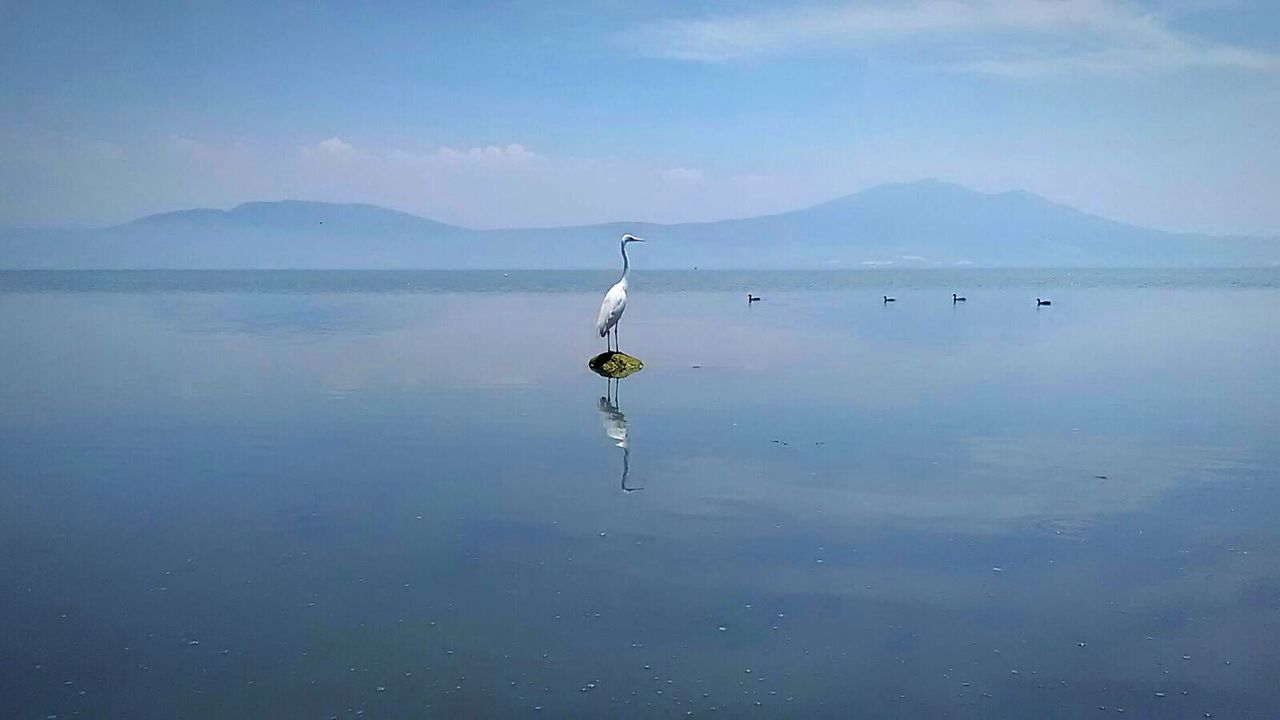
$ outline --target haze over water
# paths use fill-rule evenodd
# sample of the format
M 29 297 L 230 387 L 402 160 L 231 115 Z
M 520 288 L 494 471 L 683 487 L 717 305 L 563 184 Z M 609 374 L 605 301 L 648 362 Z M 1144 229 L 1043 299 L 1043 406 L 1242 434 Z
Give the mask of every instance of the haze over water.
M 635 273 L 620 344 L 647 367 L 621 382 L 615 403 L 585 361 L 604 347 L 591 325 L 612 273 L 131 273 L 0 272 L 0 717 L 708 717 L 1143 717 L 1267 718 L 1280 708 L 1280 528 L 1280 445 L 1280 271 L 959 271 L 797 273 Z

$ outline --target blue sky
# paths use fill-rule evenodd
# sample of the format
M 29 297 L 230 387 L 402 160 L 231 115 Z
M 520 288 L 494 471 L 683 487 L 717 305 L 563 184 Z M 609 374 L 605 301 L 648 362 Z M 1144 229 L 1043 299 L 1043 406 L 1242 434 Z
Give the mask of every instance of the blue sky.
M 816 2 L 531 2 L 333 3 L 184 2 L 74 3 L 0 0 L 0 225 L 105 225 L 164 210 L 283 198 L 372 202 L 470 226 L 550 225 L 625 219 L 675 221 L 751 215 L 803 206 L 884 182 L 936 177 L 991 191 L 1019 188 L 1121 220 L 1176 230 L 1280 234 L 1280 4 L 1267 0 L 831 0 Z

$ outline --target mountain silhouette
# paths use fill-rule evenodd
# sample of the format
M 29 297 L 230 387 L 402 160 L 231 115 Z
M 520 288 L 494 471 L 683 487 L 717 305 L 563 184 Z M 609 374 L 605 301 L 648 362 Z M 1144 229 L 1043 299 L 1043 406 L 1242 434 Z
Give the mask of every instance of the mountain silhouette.
M 245 203 L 229 210 L 195 209 L 152 215 L 118 226 L 93 230 L 0 230 L 0 268 L 461 268 L 596 268 L 617 266 L 617 237 L 628 231 L 651 240 L 637 264 L 645 268 L 767 268 L 1019 266 L 1142 267 L 1270 265 L 1280 263 L 1280 240 L 1166 232 L 1115 222 L 1021 191 L 990 194 L 935 180 L 879 186 L 803 209 L 773 215 L 709 222 L 670 224 L 627 222 L 557 228 L 474 230 L 372 205 L 294 201 Z

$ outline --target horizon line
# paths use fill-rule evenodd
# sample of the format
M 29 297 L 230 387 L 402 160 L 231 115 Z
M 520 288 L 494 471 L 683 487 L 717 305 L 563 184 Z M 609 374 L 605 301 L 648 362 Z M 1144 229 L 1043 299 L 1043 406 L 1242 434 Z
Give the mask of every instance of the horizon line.
M 1176 235 L 1195 236 L 1218 239 L 1255 239 L 1280 240 L 1280 233 L 1249 234 L 1237 232 L 1206 232 L 1191 230 L 1171 230 L 1132 223 L 1087 211 L 1022 188 L 989 192 L 956 182 L 935 177 L 925 177 L 914 180 L 884 182 L 836 195 L 823 200 L 785 210 L 756 215 L 733 216 L 714 219 L 671 222 L 647 220 L 609 220 L 568 224 L 511 226 L 480 228 L 447 222 L 396 207 L 366 202 L 305 199 L 293 197 L 270 200 L 247 200 L 225 208 L 198 206 L 148 213 L 123 222 L 105 225 L 0 225 L 0 231 L 35 232 L 44 231 L 95 232 L 119 229 L 148 220 L 204 211 L 227 214 L 245 206 L 295 204 L 363 207 L 394 213 L 464 231 L 479 233 L 492 233 L 522 231 L 545 231 L 593 228 L 620 225 L 640 225 L 672 228 L 777 217 L 813 209 L 869 192 L 886 188 L 934 185 L 959 189 L 977 196 L 992 197 L 1023 195 L 1089 217 L 1131 228 L 1154 231 Z

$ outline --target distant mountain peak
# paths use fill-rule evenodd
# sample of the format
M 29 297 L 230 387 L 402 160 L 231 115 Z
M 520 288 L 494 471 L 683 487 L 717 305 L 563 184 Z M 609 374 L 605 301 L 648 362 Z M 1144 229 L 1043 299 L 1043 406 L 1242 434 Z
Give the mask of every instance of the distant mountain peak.
M 1151 267 L 1181 265 L 1254 266 L 1280 262 L 1280 240 L 1260 238 L 1218 238 L 1145 229 L 1092 215 L 1023 190 L 989 193 L 932 178 L 876 186 L 813 206 L 779 214 L 720 221 L 669 225 L 646 223 L 527 229 L 473 230 L 374 205 L 297 200 L 244 202 L 228 210 L 203 208 L 151 215 L 117 227 L 63 234 L 9 233 L 0 239 L 0 267 L 169 268 L 572 268 L 616 266 L 616 234 L 641 226 L 652 243 L 633 259 L 643 268 L 815 268 L 819 267 L 1104 266 Z
M 144 216 L 115 227 L 144 226 L 206 221 L 220 218 L 226 215 L 226 211 L 214 208 L 194 208 L 190 209 L 164 212 Z
M 460 228 L 409 213 L 366 203 L 336 203 L 320 201 L 285 199 L 270 201 L 250 201 L 239 204 L 228 210 L 201 208 L 160 213 L 146 216 L 117 227 L 144 226 L 161 226 L 189 223 L 205 226 L 222 224 L 239 227 L 247 225 L 301 229 L 326 224 L 336 227 L 374 226 L 382 230 L 393 229 L 407 230 L 446 229 L 456 230 Z
M 239 204 L 227 211 L 231 213 L 264 209 L 279 209 L 324 211 L 347 208 L 364 209 L 371 210 L 383 213 L 421 217 L 413 214 L 381 206 L 366 203 L 350 202 L 338 202 L 292 199 L 282 199 L 278 200 L 267 200 L 247 201 Z

